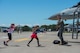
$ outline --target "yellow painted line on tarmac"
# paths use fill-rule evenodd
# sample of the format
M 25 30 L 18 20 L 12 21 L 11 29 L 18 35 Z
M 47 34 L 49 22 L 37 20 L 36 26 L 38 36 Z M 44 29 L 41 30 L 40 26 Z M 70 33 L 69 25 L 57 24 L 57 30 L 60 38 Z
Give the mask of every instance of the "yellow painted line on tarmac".
M 30 40 L 29 38 L 22 38 L 14 40 L 14 42 L 19 42 L 23 41 Z M 39 38 L 40 38 L 44 35 L 40 35 Z
M 20 39 L 14 40 L 15 42 L 19 42 L 27 40 L 29 40 L 29 38 L 22 38 Z

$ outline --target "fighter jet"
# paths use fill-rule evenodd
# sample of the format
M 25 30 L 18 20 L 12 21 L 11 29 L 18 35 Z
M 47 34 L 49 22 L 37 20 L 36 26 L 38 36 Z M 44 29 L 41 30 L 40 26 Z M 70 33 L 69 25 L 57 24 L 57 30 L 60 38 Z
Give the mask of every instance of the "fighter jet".
M 62 11 L 61 12 L 51 16 L 52 17 L 47 18 L 50 20 L 57 20 L 57 16 L 60 15 L 61 15 L 62 19 L 64 20 L 76 18 L 75 19 L 78 17 L 80 18 L 80 1 L 78 4 L 66 9 Z

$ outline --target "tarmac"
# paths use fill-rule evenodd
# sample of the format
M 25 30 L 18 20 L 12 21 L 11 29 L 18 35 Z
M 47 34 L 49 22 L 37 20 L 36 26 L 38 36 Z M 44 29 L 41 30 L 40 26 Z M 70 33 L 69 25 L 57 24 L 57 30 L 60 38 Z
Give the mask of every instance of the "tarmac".
M 30 39 L 31 33 L 33 32 L 25 32 L 19 33 L 15 32 L 13 33 L 13 37 L 12 41 L 11 41 L 7 44 L 10 46 L 5 46 L 3 43 L 3 41 L 7 40 L 7 33 L 0 33 L 0 53 L 80 53 L 80 35 L 79 33 L 78 39 L 72 39 L 72 33 L 65 33 L 63 34 L 64 40 L 68 42 L 68 44 L 67 45 L 53 44 L 54 39 L 55 40 L 59 40 L 58 36 L 57 35 L 57 31 L 52 31 L 54 32 L 39 33 L 38 34 L 39 39 L 41 46 L 39 47 L 37 46 L 37 42 L 35 38 L 30 44 L 30 47 L 27 46 L 27 44 Z

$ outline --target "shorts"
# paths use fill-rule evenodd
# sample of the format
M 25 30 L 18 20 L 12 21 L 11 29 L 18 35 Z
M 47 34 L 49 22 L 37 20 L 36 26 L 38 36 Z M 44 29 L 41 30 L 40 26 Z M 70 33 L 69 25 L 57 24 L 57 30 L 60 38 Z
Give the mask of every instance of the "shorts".
M 33 33 L 31 36 L 31 38 L 38 38 L 37 35 L 38 34 Z
M 10 33 L 8 33 L 8 39 L 11 40 L 12 40 L 12 34 Z

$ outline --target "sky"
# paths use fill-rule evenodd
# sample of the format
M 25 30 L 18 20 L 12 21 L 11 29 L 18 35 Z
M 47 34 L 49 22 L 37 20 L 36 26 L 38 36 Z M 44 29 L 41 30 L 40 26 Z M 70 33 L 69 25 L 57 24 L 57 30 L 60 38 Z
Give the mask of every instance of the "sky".
M 58 13 L 67 8 L 73 7 L 71 6 L 78 4 L 76 3 L 80 2 L 80 0 L 0 0 L 0 25 L 3 26 L 8 26 L 12 23 L 15 23 L 17 25 L 26 25 L 30 26 L 37 25 L 46 25 L 55 24 L 58 22 L 54 20 L 55 21 L 49 20 L 48 19 L 49 17 L 56 14 L 57 13 Z M 65 23 L 69 23 L 68 24 L 73 22 L 70 20 L 67 21 L 65 21 Z

